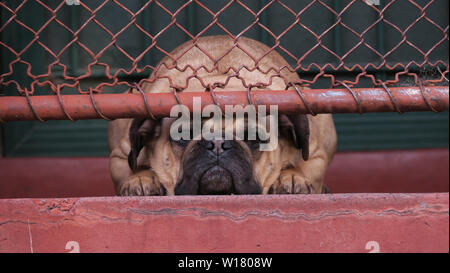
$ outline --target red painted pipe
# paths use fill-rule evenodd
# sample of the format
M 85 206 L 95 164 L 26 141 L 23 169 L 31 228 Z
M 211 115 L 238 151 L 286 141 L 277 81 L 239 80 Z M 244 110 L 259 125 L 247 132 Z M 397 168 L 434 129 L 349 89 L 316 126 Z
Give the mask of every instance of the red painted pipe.
M 391 88 L 389 92 L 381 88 L 354 88 L 351 93 L 348 89 L 319 89 L 301 90 L 307 105 L 295 90 L 271 91 L 251 91 L 251 100 L 254 104 L 263 105 L 278 105 L 280 112 L 285 113 L 309 113 L 308 108 L 314 113 L 394 112 L 429 111 L 449 111 L 449 86 L 440 87 L 425 87 L 422 93 L 419 87 L 401 87 Z M 30 96 L 28 101 L 26 97 L 0 97 L 0 120 L 5 121 L 32 120 L 40 119 L 45 120 L 54 120 L 69 119 L 62 109 L 73 119 L 92 119 L 101 118 L 101 114 L 111 119 L 120 118 L 144 117 L 149 116 L 142 94 L 101 94 L 92 96 L 86 95 L 63 95 L 59 101 L 57 96 Z M 172 107 L 177 104 L 176 97 L 171 93 L 152 93 L 145 94 L 149 109 L 155 117 L 161 117 L 168 116 Z M 220 91 L 214 92 L 216 100 L 219 105 L 249 105 L 247 91 Z M 179 92 L 178 96 L 181 102 L 192 110 L 192 97 L 201 97 L 203 107 L 214 102 L 211 92 Z

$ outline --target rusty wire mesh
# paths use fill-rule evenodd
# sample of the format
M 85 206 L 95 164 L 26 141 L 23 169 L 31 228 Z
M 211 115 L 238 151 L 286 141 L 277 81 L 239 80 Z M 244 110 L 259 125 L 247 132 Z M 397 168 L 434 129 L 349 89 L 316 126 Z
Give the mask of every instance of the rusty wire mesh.
M 227 90 L 227 84 L 231 78 L 240 79 L 246 90 L 256 87 L 269 89 L 273 78 L 281 78 L 287 87 L 305 86 L 335 88 L 346 88 L 358 103 L 355 87 L 379 87 L 386 91 L 394 105 L 393 111 L 401 112 L 389 90 L 393 86 L 419 86 L 423 96 L 423 86 L 447 86 L 449 73 L 448 56 L 449 36 L 448 13 L 446 18 L 441 16 L 448 2 L 436 0 L 405 0 L 291 1 L 287 0 L 257 1 L 229 0 L 216 2 L 195 0 L 173 2 L 169 6 L 167 1 L 119 1 L 115 0 L 93 1 L 57 1 L 0 1 L 0 45 L 3 66 L 0 72 L 0 86 L 5 89 L 7 95 L 17 94 L 26 97 L 36 119 L 40 119 L 29 100 L 32 95 L 56 94 L 64 111 L 61 95 L 77 93 L 93 95 L 133 87 L 137 89 L 145 83 L 152 83 L 165 78 L 173 90 L 181 91 L 194 81 L 200 82 L 203 91 L 214 90 Z M 210 82 L 199 76 L 203 66 L 178 67 L 176 60 L 181 56 L 172 56 L 170 52 L 181 40 L 192 40 L 190 48 L 196 47 L 216 63 L 234 48 L 238 48 L 248 55 L 253 62 L 252 66 L 229 67 L 230 73 L 219 82 Z M 197 44 L 198 37 L 212 34 L 228 35 L 234 42 L 230 49 L 216 60 Z M 260 56 L 254 56 L 239 46 L 239 39 L 244 36 L 255 37 L 269 46 L 269 50 Z M 271 51 L 278 51 L 290 65 L 262 69 L 259 63 Z M 268 75 L 266 82 L 248 83 L 238 74 L 244 70 L 256 70 Z M 164 68 L 190 72 L 183 82 L 157 75 Z M 291 82 L 283 77 L 283 71 L 297 72 L 301 79 L 297 82 Z M 31 20 L 25 11 L 38 8 L 42 15 Z M 129 48 L 130 37 L 143 42 L 140 49 Z M 146 13 L 151 9 L 158 9 L 160 18 L 151 20 Z M 107 18 L 107 11 L 111 9 L 121 12 L 120 18 Z M 202 18 L 196 29 L 189 25 L 194 16 Z M 93 99 L 93 105 L 100 118 L 106 118 L 96 106 Z M 73 9 L 82 15 L 74 22 Z M 149 27 L 149 22 L 157 22 L 158 28 Z M 170 63 L 157 63 L 164 56 Z M 21 36 L 20 42 L 14 42 L 13 36 Z M 387 40 L 381 35 L 387 32 L 391 33 Z M 281 22 L 277 24 L 267 23 L 268 19 Z M 45 56 L 36 61 L 36 53 Z M 76 7 L 67 4 L 80 3 Z M 322 21 L 322 17 L 328 18 L 326 23 Z M 359 104 L 355 111 L 360 110 Z

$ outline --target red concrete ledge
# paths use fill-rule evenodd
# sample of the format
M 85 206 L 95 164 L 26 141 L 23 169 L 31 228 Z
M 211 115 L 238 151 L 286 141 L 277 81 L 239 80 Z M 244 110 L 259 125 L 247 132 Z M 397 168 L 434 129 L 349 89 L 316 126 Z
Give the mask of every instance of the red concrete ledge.
M 0 199 L 0 252 L 67 252 L 71 251 L 90 252 L 367 252 L 371 251 L 390 252 L 449 252 L 449 193 L 429 193 L 425 194 L 349 194 L 315 195 L 241 196 L 167 197 L 120 197 L 53 199 Z

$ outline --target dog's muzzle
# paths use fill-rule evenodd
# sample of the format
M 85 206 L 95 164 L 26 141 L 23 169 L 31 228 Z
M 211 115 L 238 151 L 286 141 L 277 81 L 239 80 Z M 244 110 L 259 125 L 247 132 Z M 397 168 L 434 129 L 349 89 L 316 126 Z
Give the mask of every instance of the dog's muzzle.
M 251 162 L 244 153 L 237 142 L 233 140 L 201 140 L 190 150 L 194 152 L 189 153 L 189 157 L 184 160 L 183 167 L 183 175 L 175 187 L 175 194 L 178 195 L 209 195 L 250 194 L 257 194 L 261 192 L 260 186 L 253 178 Z
M 209 195 L 218 194 L 229 194 L 233 193 L 233 184 L 232 177 L 228 170 L 218 165 L 216 165 L 207 170 L 202 176 L 199 182 L 199 194 Z M 231 148 L 232 146 L 229 141 L 219 140 L 211 140 L 213 141 L 208 141 L 205 148 L 215 155 L 219 159 L 220 155 Z
M 233 193 L 233 183 L 231 175 L 227 170 L 217 165 L 212 167 L 205 172 L 201 178 L 199 185 L 199 194 L 205 195 L 224 194 L 229 194 Z

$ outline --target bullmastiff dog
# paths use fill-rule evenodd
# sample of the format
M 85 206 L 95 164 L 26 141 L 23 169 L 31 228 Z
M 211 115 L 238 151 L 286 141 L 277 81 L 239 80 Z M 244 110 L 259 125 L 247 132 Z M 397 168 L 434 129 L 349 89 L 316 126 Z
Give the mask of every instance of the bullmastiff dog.
M 278 118 L 278 136 L 276 148 L 269 150 L 257 149 L 264 140 L 256 139 L 236 138 L 225 140 L 219 138 L 210 140 L 202 139 L 174 139 L 170 132 L 176 118 L 149 119 L 118 119 L 110 122 L 108 132 L 108 141 L 110 152 L 110 172 L 117 194 L 123 196 L 228 194 L 307 194 L 328 192 L 323 182 L 326 169 L 336 151 L 337 137 L 333 120 L 330 114 L 309 115 L 301 114 L 287 115 L 279 114 Z M 190 41 L 179 46 L 161 61 L 150 77 L 150 81 L 143 84 L 141 90 L 132 90 L 132 92 L 172 92 L 174 88 L 181 88 L 185 92 L 205 90 L 205 86 L 210 86 L 219 83 L 222 90 L 248 90 L 243 86 L 266 84 L 260 89 L 273 90 L 283 90 L 287 87 L 294 88 L 288 83 L 299 81 L 297 73 L 288 70 L 289 65 L 279 54 L 260 42 L 244 37 L 237 38 L 237 42 L 228 36 L 209 36 L 198 39 L 196 45 Z M 257 92 L 258 88 L 254 88 L 252 92 Z

